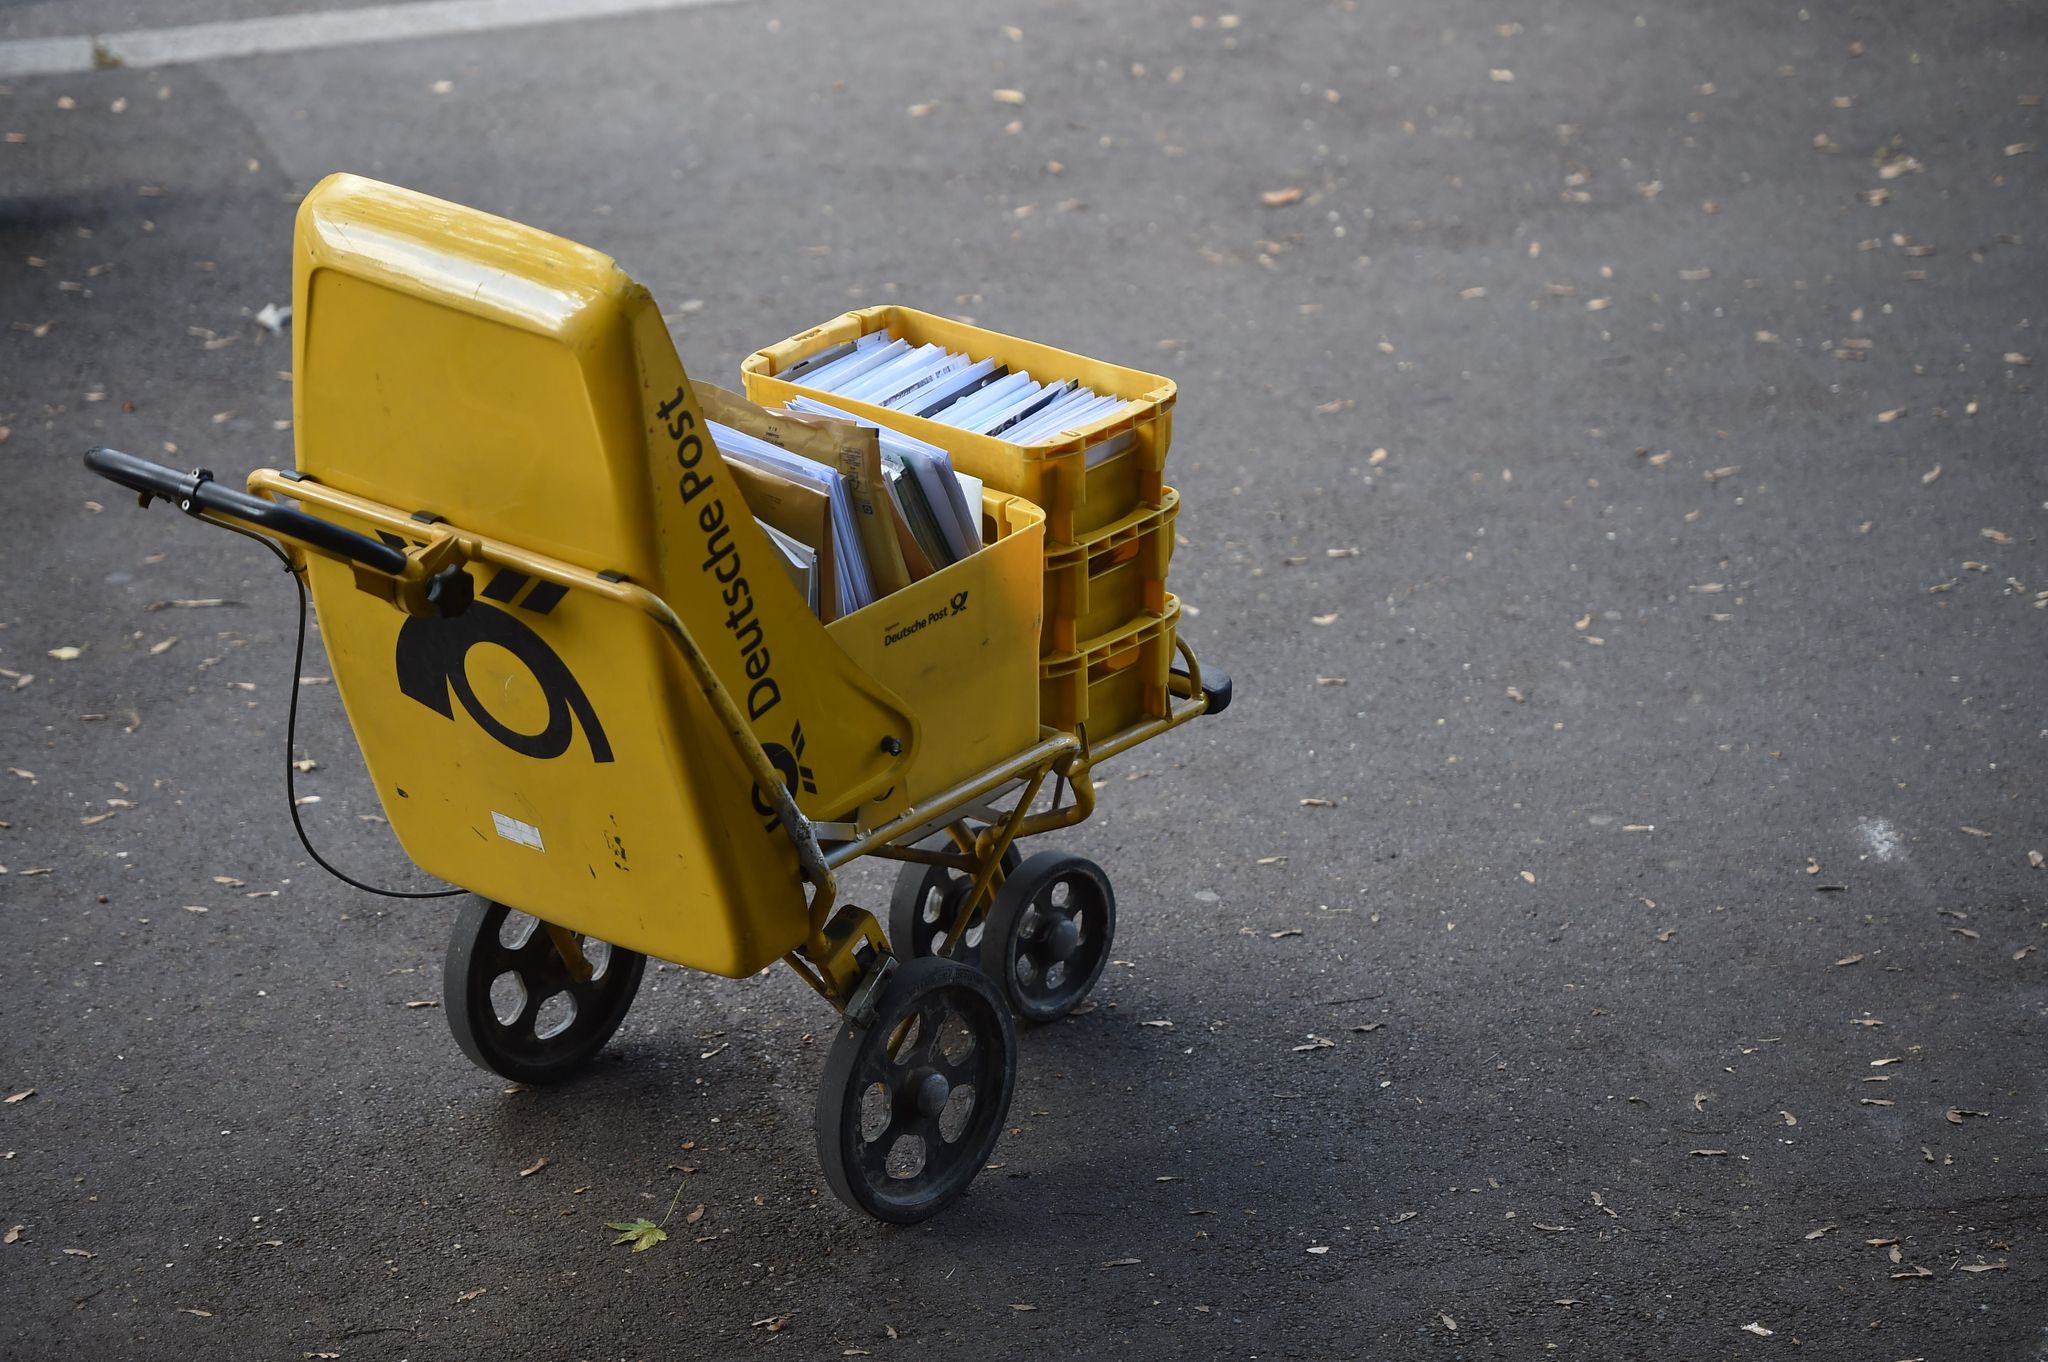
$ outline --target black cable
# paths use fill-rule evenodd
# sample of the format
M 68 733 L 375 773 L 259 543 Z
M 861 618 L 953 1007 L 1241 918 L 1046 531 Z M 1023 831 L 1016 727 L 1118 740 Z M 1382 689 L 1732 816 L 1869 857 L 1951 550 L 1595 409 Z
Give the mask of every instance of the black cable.
M 216 521 L 216 525 L 261 543 L 276 555 L 294 581 L 298 597 L 298 623 L 292 670 L 290 674 L 285 776 L 291 820 L 302 846 L 315 863 L 336 879 L 366 893 L 395 899 L 430 899 L 463 895 L 469 891 L 458 888 L 430 891 L 397 891 L 377 887 L 356 879 L 329 863 L 313 846 L 301 820 L 296 794 L 296 768 L 293 764 L 300 689 L 299 677 L 306 643 L 309 601 L 303 573 L 275 543 L 261 535 Z

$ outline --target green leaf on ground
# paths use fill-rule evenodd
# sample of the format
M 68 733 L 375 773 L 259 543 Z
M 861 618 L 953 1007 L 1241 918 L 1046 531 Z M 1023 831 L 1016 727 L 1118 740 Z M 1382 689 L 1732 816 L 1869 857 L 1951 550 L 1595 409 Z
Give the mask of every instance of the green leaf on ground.
M 648 1219 L 642 1218 L 626 1222 L 608 1222 L 606 1228 L 622 1232 L 613 1242 L 614 1246 L 631 1243 L 634 1253 L 642 1252 L 669 1237 L 665 1229 Z

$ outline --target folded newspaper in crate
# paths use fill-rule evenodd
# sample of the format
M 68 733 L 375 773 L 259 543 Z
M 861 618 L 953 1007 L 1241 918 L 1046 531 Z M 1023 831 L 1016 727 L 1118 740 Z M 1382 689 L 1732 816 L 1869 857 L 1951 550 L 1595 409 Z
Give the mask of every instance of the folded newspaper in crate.
M 1020 445 L 1043 442 L 1101 419 L 1127 405 L 1126 399 L 1100 394 L 1068 378 L 1039 384 L 1025 371 L 1012 372 L 991 358 L 978 361 L 936 344 L 917 345 L 880 330 L 811 356 L 777 376 L 811 389 L 869 403 Z M 1091 466 L 1120 452 L 1130 441 L 1127 435 L 1090 449 L 1087 461 Z M 793 403 L 792 408 L 830 410 L 817 403 L 809 408 Z

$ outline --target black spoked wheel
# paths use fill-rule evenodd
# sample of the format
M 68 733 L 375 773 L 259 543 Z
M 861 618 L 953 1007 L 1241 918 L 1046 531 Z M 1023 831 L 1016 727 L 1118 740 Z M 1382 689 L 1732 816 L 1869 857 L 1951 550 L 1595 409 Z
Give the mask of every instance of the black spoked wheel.
M 995 981 L 1017 1016 L 1036 1022 L 1057 1020 L 1078 1005 L 1098 980 L 1108 960 L 1115 927 L 1115 900 L 1108 878 L 1097 863 L 1066 852 L 1040 852 L 1027 859 L 1006 881 L 992 905 L 979 949 L 982 969 Z
M 645 956 L 580 934 L 572 938 L 590 975 L 582 980 L 561 953 L 546 922 L 498 903 L 476 898 L 456 921 L 444 968 L 444 1006 L 453 1035 L 465 1054 L 483 1068 L 511 1080 L 539 1085 L 571 1078 L 612 1036 L 629 1010 L 645 969 Z
M 973 962 L 980 944 L 986 915 L 969 925 L 961 941 L 950 941 L 947 934 L 962 897 L 972 888 L 971 877 L 943 866 L 906 862 L 900 868 L 891 900 L 888 931 L 890 944 L 901 960 L 941 956 Z M 1014 842 L 1005 852 L 1000 866 L 1005 877 L 1015 870 L 1023 859 Z M 922 843 L 927 849 L 954 850 L 950 837 L 943 833 Z
M 828 1057 L 818 1099 L 815 1134 L 827 1184 L 844 1203 L 886 1222 L 911 1225 L 938 1213 L 960 1196 L 985 1164 L 1002 1129 L 1014 1083 L 1016 1059 L 1013 1025 L 994 986 L 976 970 L 954 961 L 927 957 L 902 963 L 880 993 L 872 1026 L 843 1022 Z

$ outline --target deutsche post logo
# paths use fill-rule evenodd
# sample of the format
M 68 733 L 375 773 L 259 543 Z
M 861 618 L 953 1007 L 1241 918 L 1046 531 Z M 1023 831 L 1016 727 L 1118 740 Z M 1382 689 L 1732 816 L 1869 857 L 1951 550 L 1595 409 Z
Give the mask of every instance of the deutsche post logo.
M 778 772 L 789 794 L 794 797 L 801 793 L 816 794 L 815 771 L 801 763 L 807 746 L 800 722 L 794 726 L 788 745 L 772 742 L 763 744 L 763 753 Z M 773 821 L 777 811 L 757 783 L 752 790 L 752 801 L 757 813 Z
M 580 724 L 595 763 L 610 763 L 614 758 L 605 733 L 583 689 L 555 651 L 512 611 L 484 603 L 488 600 L 512 604 L 531 579 L 509 568 L 497 571 L 465 612 L 452 617 L 408 617 L 397 636 L 395 659 L 398 687 L 403 694 L 451 720 L 456 701 L 483 731 L 511 750 L 536 759 L 553 759 L 567 752 Z M 547 702 L 547 723 L 536 733 L 521 732 L 503 723 L 478 698 L 467 676 L 465 663 L 470 650 L 481 643 L 494 644 L 515 656 L 531 673 Z M 517 609 L 545 617 L 563 598 L 567 589 L 542 580 L 517 601 Z

